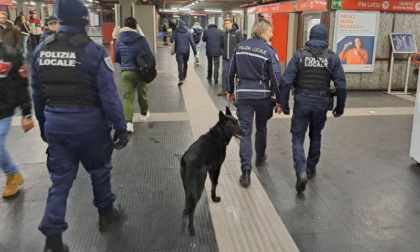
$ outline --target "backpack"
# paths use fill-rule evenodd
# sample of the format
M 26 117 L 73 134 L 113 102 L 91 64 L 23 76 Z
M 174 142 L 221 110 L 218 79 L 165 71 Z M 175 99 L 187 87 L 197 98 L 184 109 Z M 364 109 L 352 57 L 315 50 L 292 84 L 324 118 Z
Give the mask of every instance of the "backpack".
M 201 32 L 199 35 L 198 33 L 194 31 L 193 34 L 193 40 L 195 43 L 196 44 L 200 43 L 201 37 Z
M 155 78 L 157 76 L 156 63 L 154 58 L 150 58 L 146 53 L 145 51 L 140 51 L 136 56 L 137 73 L 139 78 L 143 81 L 147 83 L 151 83 Z

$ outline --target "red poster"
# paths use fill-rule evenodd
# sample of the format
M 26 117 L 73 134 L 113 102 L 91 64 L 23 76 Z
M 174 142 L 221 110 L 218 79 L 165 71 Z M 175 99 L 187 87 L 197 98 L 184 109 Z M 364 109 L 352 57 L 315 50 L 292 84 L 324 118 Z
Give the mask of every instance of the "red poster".
M 398 12 L 420 12 L 420 1 L 412 0 L 342 0 L 342 9 L 349 10 L 368 10 L 377 11 Z

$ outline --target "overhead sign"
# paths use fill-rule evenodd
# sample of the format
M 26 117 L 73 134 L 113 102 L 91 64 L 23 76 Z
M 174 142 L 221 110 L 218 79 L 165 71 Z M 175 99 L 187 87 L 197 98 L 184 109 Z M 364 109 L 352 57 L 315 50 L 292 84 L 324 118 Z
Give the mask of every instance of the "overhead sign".
M 272 4 L 259 6 L 248 8 L 247 12 L 248 14 L 267 13 L 282 13 L 299 12 L 304 11 L 323 10 L 327 10 L 327 0 L 300 0 L 298 1 L 292 1 L 281 3 Z
M 420 12 L 420 0 L 332 0 L 332 9 L 355 10 L 366 10 L 377 11 L 398 12 Z
M 392 48 L 394 53 L 415 53 L 419 52 L 417 50 L 414 34 L 410 33 L 391 33 L 390 35 Z
M 346 11 L 340 10 L 336 12 L 334 39 L 333 46 L 333 50 L 337 52 L 345 72 L 373 72 L 374 70 L 376 44 L 379 21 L 379 12 Z

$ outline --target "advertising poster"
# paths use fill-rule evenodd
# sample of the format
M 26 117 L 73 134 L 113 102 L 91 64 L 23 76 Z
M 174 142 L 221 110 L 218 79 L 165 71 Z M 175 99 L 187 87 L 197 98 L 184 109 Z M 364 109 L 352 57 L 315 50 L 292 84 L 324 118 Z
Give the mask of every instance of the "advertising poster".
M 414 36 L 414 34 L 410 33 L 391 33 L 390 35 L 392 48 L 394 53 L 417 53 L 417 48 Z
M 347 11 L 340 11 L 342 10 L 336 12 L 336 16 L 333 49 L 339 56 L 345 72 L 373 72 L 374 68 L 377 36 L 379 20 L 379 12 Z

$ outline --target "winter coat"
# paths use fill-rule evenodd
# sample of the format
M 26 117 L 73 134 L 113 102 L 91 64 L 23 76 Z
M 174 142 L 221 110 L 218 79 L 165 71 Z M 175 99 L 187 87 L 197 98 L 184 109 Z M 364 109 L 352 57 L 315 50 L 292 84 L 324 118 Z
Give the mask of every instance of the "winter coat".
M 22 41 L 22 37 L 18 28 L 15 27 L 12 22 L 7 21 L 5 24 L 6 27 L 0 26 L 0 40 L 1 40 L 7 45 L 14 48 L 19 50 L 21 49 Z
M 0 83 L 0 119 L 11 117 L 14 113 L 16 107 L 20 106 L 23 116 L 31 114 L 32 105 L 28 90 L 28 81 L 26 76 L 22 77 L 19 71 L 23 65 L 24 68 L 22 57 L 20 53 L 17 53 L 15 49 L 5 45 L 4 43 L 0 42 L 0 61 L 4 63 L 11 62 L 11 68 L 6 76 L 2 76 Z
M 147 40 L 144 36 L 141 36 L 137 30 L 127 27 L 125 27 L 120 30 L 120 33 L 116 43 L 115 52 L 115 61 L 121 65 L 121 71 L 133 71 L 137 69 L 136 62 L 136 58 L 137 54 L 141 51 L 145 51 L 147 55 L 151 58 L 155 58 L 153 53 Z
M 223 41 L 223 33 L 220 29 L 219 30 L 215 24 L 210 24 L 207 30 L 205 30 L 202 39 L 206 44 L 206 55 L 209 56 L 217 57 L 222 55 Z
M 97 132 L 101 130 L 110 130 L 111 126 L 118 132 L 126 132 L 126 123 L 124 118 L 122 104 L 117 92 L 111 60 L 104 48 L 92 41 L 89 41 L 82 50 L 80 56 L 76 56 L 78 61 L 76 67 L 83 74 L 91 76 L 94 80 L 94 84 L 97 88 L 97 93 L 101 102 L 101 108 L 84 108 L 68 106 L 48 106 L 44 91 L 39 69 L 39 65 L 40 51 L 44 49 L 42 44 L 34 50 L 31 65 L 31 80 L 32 94 L 36 116 L 40 127 L 41 132 L 47 132 L 57 134 L 84 134 L 92 132 Z M 83 34 L 87 36 L 85 28 L 81 26 L 60 25 L 57 29 L 57 34 L 63 33 L 69 36 L 77 34 Z M 62 76 L 63 80 L 67 76 Z
M 223 59 L 226 60 L 230 60 L 230 59 L 232 56 L 235 48 L 237 44 L 241 43 L 243 40 L 243 38 L 241 32 L 231 29 L 232 30 L 225 31 L 223 41 Z
M 197 53 L 196 46 L 193 40 L 191 32 L 187 29 L 185 23 L 182 21 L 180 21 L 180 24 L 172 34 L 170 41 L 172 44 L 175 40 L 175 53 L 178 54 L 189 54 L 190 52 L 190 44 L 192 48 L 195 56 Z
M 30 34 L 33 35 L 41 35 L 43 33 L 44 27 L 40 19 L 38 18 L 31 18 L 30 17 L 29 22 L 31 25 L 31 29 Z

